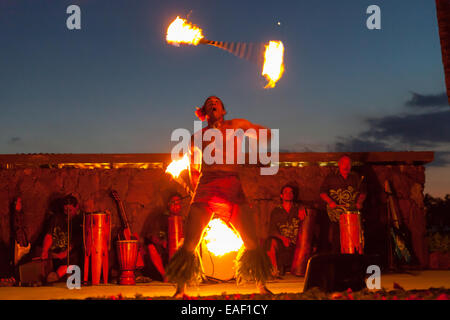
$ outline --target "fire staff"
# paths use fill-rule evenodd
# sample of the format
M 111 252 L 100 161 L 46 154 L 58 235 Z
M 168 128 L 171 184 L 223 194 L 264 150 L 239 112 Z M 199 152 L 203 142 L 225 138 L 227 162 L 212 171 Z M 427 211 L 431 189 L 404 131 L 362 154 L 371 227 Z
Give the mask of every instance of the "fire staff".
M 200 242 L 204 230 L 213 216 L 218 217 L 232 224 L 240 234 L 246 249 L 236 258 L 236 279 L 238 283 L 247 280 L 255 280 L 260 293 L 270 293 L 265 284 L 266 280 L 271 277 L 272 268 L 269 258 L 264 250 L 259 245 L 252 212 L 244 194 L 238 174 L 236 165 L 226 164 L 206 164 L 203 155 L 204 148 L 202 144 L 201 150 L 192 150 L 193 156 L 200 154 L 203 161 L 191 161 L 191 182 L 196 188 L 190 207 L 186 224 L 184 243 L 171 259 L 166 269 L 166 275 L 169 280 L 177 284 L 176 297 L 183 297 L 187 284 L 197 281 L 201 275 L 201 264 L 196 249 Z M 267 129 L 243 119 L 223 120 L 226 113 L 222 100 L 214 96 L 207 98 L 202 108 L 198 109 L 196 114 L 202 121 L 206 120 L 208 124 L 200 133 L 213 128 L 220 131 L 224 140 L 216 144 L 216 152 L 222 152 L 224 159 L 228 150 L 226 147 L 227 141 L 226 129 L 256 129 Z M 235 151 L 241 146 L 235 144 Z M 223 147 L 219 150 L 218 145 Z

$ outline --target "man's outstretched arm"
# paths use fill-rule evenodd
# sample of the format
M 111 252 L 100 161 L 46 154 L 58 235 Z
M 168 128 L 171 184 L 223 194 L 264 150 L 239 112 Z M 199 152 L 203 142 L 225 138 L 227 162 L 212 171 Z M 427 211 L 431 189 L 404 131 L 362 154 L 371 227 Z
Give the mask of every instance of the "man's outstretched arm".
M 257 135 L 256 137 L 251 137 L 260 139 L 259 138 L 260 131 L 258 130 L 264 129 L 262 130 L 267 130 L 267 136 L 268 142 L 271 138 L 271 129 L 258 124 L 255 124 L 245 119 L 233 119 L 233 127 L 241 129 L 245 131 L 249 129 L 254 129 Z

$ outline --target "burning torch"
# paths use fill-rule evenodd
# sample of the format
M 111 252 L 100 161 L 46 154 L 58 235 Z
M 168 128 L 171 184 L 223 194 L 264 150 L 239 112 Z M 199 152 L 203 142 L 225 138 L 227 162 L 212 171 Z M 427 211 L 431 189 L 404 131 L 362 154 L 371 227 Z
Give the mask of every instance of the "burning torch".
M 181 159 L 177 160 L 173 160 L 167 167 L 165 172 L 169 174 L 173 180 L 174 180 L 183 187 L 187 194 L 191 197 L 193 196 L 193 192 L 189 184 L 184 181 L 186 180 L 185 176 L 189 174 L 189 169 L 190 165 L 189 156 L 187 152 Z
M 181 185 L 189 196 L 189 197 L 193 197 L 193 192 L 190 187 L 190 185 L 185 182 L 186 174 L 188 175 L 190 165 L 189 156 L 187 152 L 181 159 L 172 161 L 168 166 L 165 172 L 169 174 L 172 178 L 174 180 Z M 168 219 L 168 238 L 169 260 L 181 245 L 183 241 L 184 237 L 182 217 L 177 215 L 170 215 Z
M 268 43 L 262 44 L 235 42 L 227 42 L 207 40 L 203 35 L 201 29 L 185 20 L 178 17 L 169 25 L 167 32 L 166 39 L 167 43 L 177 46 L 183 44 L 196 45 L 201 44 L 214 46 L 227 51 L 238 57 L 251 61 L 259 63 L 262 58 L 264 62 L 261 74 L 266 78 L 268 82 L 265 88 L 271 88 L 275 87 L 276 83 L 282 76 L 284 72 L 284 65 L 283 61 L 284 53 L 284 44 L 280 41 L 269 41 Z

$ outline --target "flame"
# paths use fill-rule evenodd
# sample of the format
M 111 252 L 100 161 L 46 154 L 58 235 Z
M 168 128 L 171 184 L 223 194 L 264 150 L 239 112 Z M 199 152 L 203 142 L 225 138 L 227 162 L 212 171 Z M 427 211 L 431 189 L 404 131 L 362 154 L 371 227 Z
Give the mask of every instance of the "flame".
M 200 42 L 200 40 L 204 38 L 202 34 L 202 30 L 183 19 L 178 16 L 168 27 L 167 32 L 166 41 L 171 44 L 178 46 L 180 43 L 196 45 Z
M 268 45 L 265 46 L 264 63 L 263 68 L 262 75 L 265 76 L 268 82 L 265 88 L 271 88 L 275 87 L 276 82 L 282 77 L 284 70 L 283 58 L 284 54 L 284 47 L 282 41 L 270 41 Z
M 226 225 L 222 220 L 217 218 L 210 221 L 207 227 L 204 237 L 207 249 L 216 256 L 221 256 L 231 252 L 239 251 L 242 246 L 243 246 L 243 242 L 239 234 Z
M 174 178 L 178 178 L 182 171 L 189 169 L 190 164 L 189 159 L 188 153 L 186 153 L 181 159 L 172 161 L 168 166 L 165 172 L 171 174 Z

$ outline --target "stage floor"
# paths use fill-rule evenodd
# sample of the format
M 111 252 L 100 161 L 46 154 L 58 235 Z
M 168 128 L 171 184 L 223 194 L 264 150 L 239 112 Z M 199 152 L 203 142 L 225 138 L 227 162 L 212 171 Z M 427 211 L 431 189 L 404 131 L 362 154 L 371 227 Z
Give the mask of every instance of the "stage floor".
M 102 298 L 116 296 L 120 294 L 125 298 L 133 298 L 137 295 L 141 295 L 147 297 L 171 297 L 175 291 L 174 285 L 155 281 L 153 282 L 131 286 L 112 285 L 112 284 L 93 286 L 83 286 L 79 289 L 68 290 L 65 283 L 58 283 L 52 286 L 30 287 L 0 287 L 0 300 L 37 300 L 70 299 Z M 401 286 L 406 290 L 436 288 L 444 287 L 450 289 L 450 271 L 443 270 L 441 271 L 417 271 L 409 273 L 382 274 L 381 281 L 381 286 L 387 290 L 392 290 L 394 282 Z M 250 294 L 256 292 L 254 283 L 237 286 L 233 280 L 229 282 L 213 284 L 202 284 L 196 287 L 189 287 L 186 293 L 192 296 L 206 296 L 228 294 Z M 297 277 L 287 274 L 283 279 L 271 281 L 266 285 L 274 294 L 285 293 L 302 293 L 304 282 L 304 277 Z

